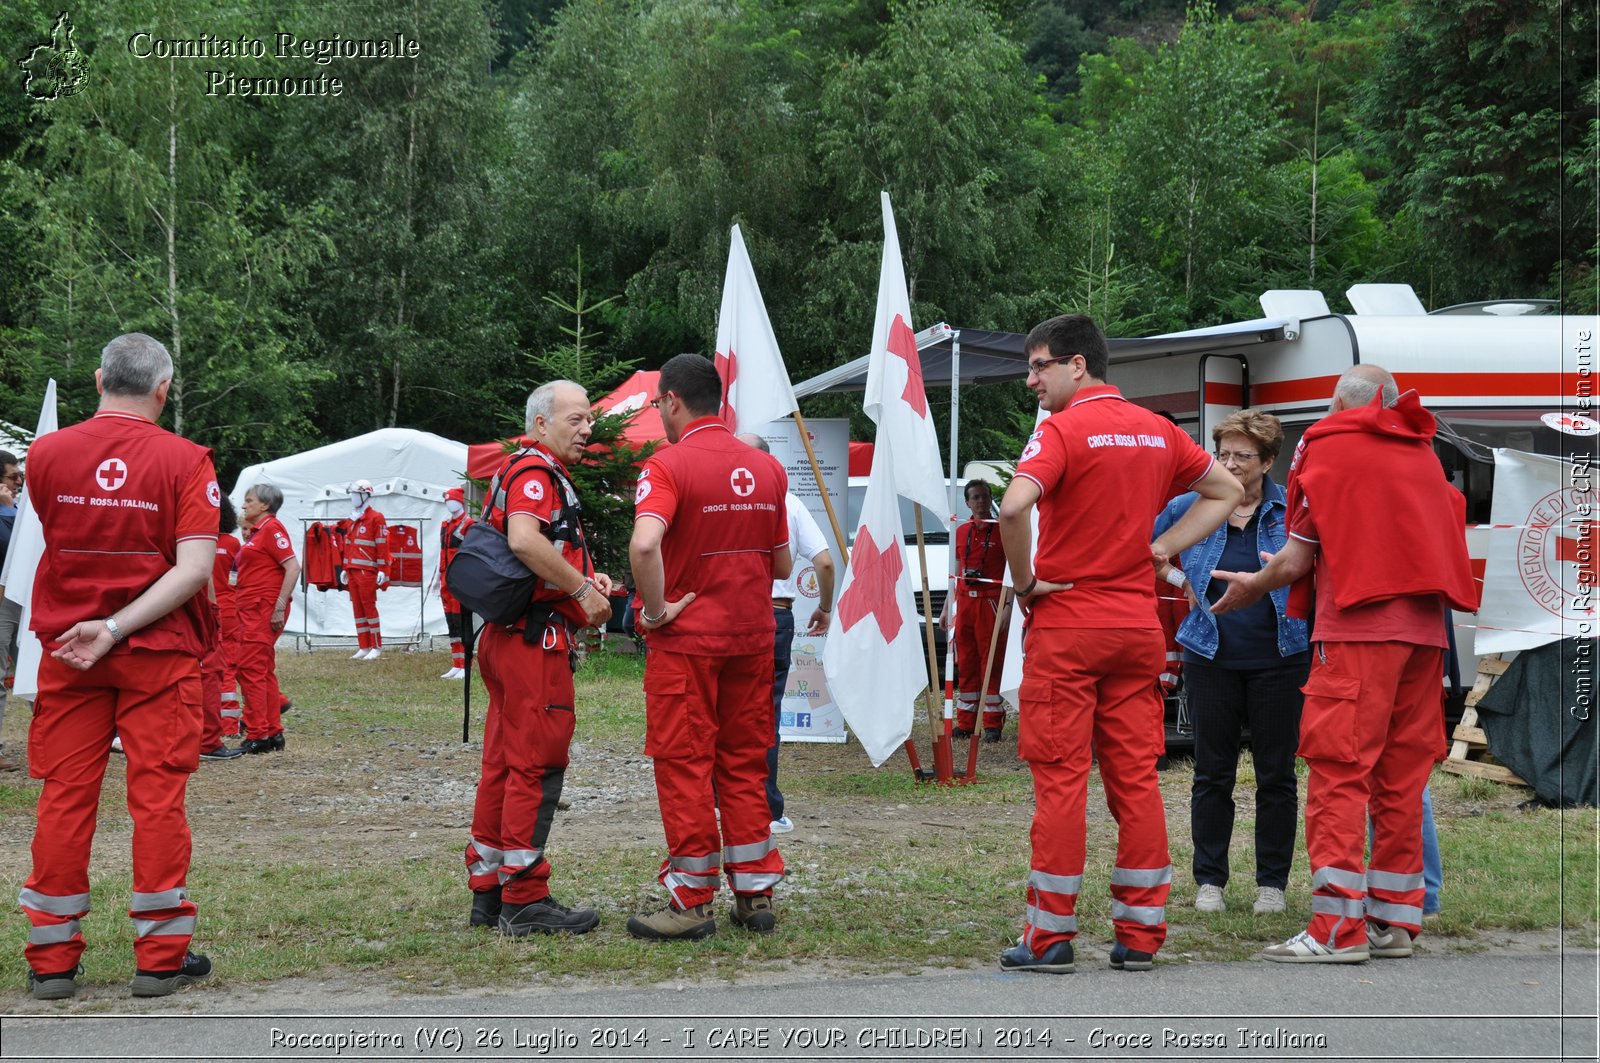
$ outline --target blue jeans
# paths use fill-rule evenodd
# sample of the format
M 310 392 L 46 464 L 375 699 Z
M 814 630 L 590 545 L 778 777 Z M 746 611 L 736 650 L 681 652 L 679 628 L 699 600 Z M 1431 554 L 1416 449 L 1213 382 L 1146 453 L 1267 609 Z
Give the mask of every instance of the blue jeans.
M 779 734 L 782 701 L 791 665 L 792 644 L 794 633 L 794 614 L 792 610 L 775 607 L 773 611 L 776 624 L 774 647 L 774 678 L 772 691 L 773 707 L 773 741 L 767 752 L 767 766 L 766 793 L 771 817 L 774 821 L 783 817 L 784 797 L 778 786 L 778 760 L 780 741 Z

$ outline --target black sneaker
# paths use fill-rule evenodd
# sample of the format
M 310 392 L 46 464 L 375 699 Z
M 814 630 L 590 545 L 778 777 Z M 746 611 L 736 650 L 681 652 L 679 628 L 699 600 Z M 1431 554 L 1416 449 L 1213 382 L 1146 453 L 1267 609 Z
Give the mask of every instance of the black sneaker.
M 952 739 L 967 739 L 971 737 L 973 733 L 972 729 L 956 727 L 952 731 Z
M 271 745 L 272 751 L 282 751 L 286 749 L 286 741 L 284 733 L 281 731 L 267 739 Z
M 1152 970 L 1154 957 L 1152 953 L 1134 950 L 1119 941 L 1114 944 L 1108 962 L 1113 969 L 1138 972 Z
M 59 1000 L 73 998 L 78 990 L 77 977 L 84 970 L 80 965 L 66 971 L 53 973 L 39 973 L 29 970 L 28 975 L 28 983 L 31 996 L 37 1000 Z
M 487 891 L 473 893 L 472 908 L 468 926 L 477 927 L 497 928 L 501 911 L 501 888 L 497 886 Z
M 216 760 L 221 761 L 230 760 L 246 754 L 242 748 L 229 747 L 225 744 L 221 744 L 214 749 L 202 752 L 199 755 L 201 760 Z
M 1047 948 L 1042 955 L 1035 956 L 1026 944 L 1020 943 L 1002 953 L 999 960 L 999 966 L 1002 971 L 1017 971 L 1060 974 L 1075 972 L 1073 947 L 1071 941 L 1063 940 Z
M 181 988 L 204 981 L 213 974 L 213 966 L 208 957 L 187 952 L 183 966 L 179 970 L 156 971 L 138 969 L 130 985 L 133 997 L 153 997 L 169 995 Z
M 1001 740 L 1002 732 L 1000 728 L 985 728 L 983 739 L 984 743 L 999 743 Z
M 587 933 L 599 924 L 599 914 L 593 910 L 568 908 L 549 896 L 540 900 L 517 907 L 502 906 L 498 921 L 499 931 L 507 936 L 520 937 L 536 932 L 547 933 L 563 932 L 577 934 Z
M 248 738 L 237 748 L 244 753 L 252 755 L 265 754 L 273 751 L 271 738 Z

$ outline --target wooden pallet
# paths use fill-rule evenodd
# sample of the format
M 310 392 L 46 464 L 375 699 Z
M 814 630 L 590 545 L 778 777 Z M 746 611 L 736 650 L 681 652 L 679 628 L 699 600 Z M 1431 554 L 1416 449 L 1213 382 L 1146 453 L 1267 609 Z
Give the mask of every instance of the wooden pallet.
M 1466 697 L 1463 715 L 1452 736 L 1452 744 L 1448 759 L 1439 765 L 1442 770 L 1464 776 L 1476 777 L 1511 785 L 1529 786 L 1525 781 L 1494 759 L 1488 748 L 1486 733 L 1478 724 L 1477 704 L 1510 665 L 1498 654 L 1490 654 L 1481 660 L 1474 684 Z

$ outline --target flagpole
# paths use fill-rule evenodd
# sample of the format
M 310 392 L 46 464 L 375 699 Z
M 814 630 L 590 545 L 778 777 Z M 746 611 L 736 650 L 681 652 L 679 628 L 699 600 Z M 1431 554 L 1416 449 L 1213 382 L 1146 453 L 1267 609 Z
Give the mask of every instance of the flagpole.
M 993 671 L 1000 636 L 1004 626 L 1001 621 L 1010 605 L 1011 587 L 1002 587 L 994 626 L 991 633 L 979 696 L 980 700 L 970 740 L 966 773 L 962 781 L 969 784 L 976 782 L 976 769 L 978 757 L 978 738 L 981 727 L 981 714 Z M 975 603 L 981 599 L 969 599 Z
M 848 543 L 841 529 L 817 458 L 815 454 L 805 422 L 797 408 L 791 414 L 797 426 L 799 435 L 805 450 L 823 501 L 828 518 L 841 554 L 839 570 L 841 573 L 849 562 L 849 552 Z
M 930 727 L 930 734 L 934 756 L 936 781 L 941 785 L 951 785 L 953 781 L 953 758 L 950 739 L 944 732 L 942 712 L 935 694 L 933 677 L 937 676 L 937 654 L 932 626 L 931 593 L 928 580 L 921 505 L 913 505 L 920 568 L 922 573 L 923 615 L 929 619 L 924 628 L 930 679 L 926 699 L 926 706 Z

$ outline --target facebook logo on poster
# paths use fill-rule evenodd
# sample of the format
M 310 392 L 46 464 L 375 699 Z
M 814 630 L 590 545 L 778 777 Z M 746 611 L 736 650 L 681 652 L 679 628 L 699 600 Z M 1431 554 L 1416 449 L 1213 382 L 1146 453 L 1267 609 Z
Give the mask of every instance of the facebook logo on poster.
M 808 712 L 781 712 L 780 717 L 780 724 L 785 727 L 798 728 L 810 728 L 812 724 L 812 714 Z

